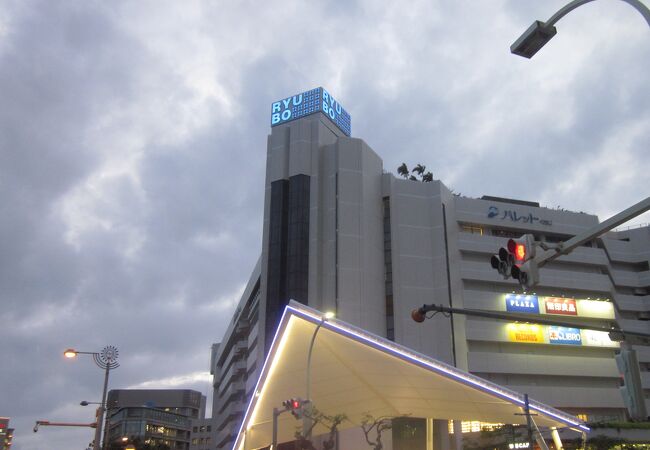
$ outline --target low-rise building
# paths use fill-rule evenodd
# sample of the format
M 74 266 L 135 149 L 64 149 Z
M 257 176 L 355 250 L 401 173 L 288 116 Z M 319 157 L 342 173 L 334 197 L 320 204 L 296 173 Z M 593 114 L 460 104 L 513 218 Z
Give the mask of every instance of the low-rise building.
M 14 428 L 9 428 L 9 424 L 10 418 L 6 417 L 0 417 L 0 450 L 9 450 L 12 445 L 13 434 Z
M 211 450 L 215 448 L 216 431 L 213 426 L 213 418 L 205 418 L 203 419 L 198 419 L 192 420 L 192 427 L 190 437 L 190 450 Z
M 160 444 L 169 446 L 173 450 L 190 450 L 192 425 L 193 421 L 199 421 L 205 419 L 205 396 L 198 391 L 183 389 L 145 390 L 126 390 L 111 390 L 108 394 L 107 405 L 109 417 L 106 442 L 108 446 L 123 443 L 122 438 L 127 438 L 129 442 L 140 442 L 146 444 L 156 445 Z

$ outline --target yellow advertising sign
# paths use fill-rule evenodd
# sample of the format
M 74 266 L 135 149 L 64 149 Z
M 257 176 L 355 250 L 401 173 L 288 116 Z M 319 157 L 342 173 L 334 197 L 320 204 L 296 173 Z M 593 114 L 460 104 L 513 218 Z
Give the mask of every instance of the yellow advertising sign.
M 509 340 L 513 342 L 536 343 L 545 343 L 542 326 L 526 324 L 509 324 L 507 327 Z

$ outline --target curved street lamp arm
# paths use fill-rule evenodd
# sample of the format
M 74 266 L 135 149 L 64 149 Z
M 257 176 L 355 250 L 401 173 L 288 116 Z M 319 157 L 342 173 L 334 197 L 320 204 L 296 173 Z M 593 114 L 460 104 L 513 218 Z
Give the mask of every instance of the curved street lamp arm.
M 570 12 L 580 6 L 587 3 L 594 1 L 595 0 L 574 0 L 559 10 L 545 22 L 545 26 L 552 26 L 556 23 L 563 17 Z M 621 0 L 627 3 L 634 7 L 644 18 L 650 27 L 650 10 L 639 0 Z

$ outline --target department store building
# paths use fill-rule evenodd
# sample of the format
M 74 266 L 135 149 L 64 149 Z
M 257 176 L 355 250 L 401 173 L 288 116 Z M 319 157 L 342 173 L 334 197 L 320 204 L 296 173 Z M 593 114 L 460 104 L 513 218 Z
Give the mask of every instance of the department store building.
M 267 143 L 262 253 L 221 343 L 213 346 L 211 369 L 214 379 L 213 417 L 218 448 L 231 448 L 284 307 L 292 299 L 321 311 L 333 311 L 339 319 L 515 391 L 519 391 L 589 422 L 624 419 L 626 412 L 619 389 L 621 381 L 614 357 L 620 346 L 605 333 L 581 329 L 577 323 L 608 326 L 614 323 L 624 329 L 650 333 L 650 227 L 607 233 L 541 268 L 541 281 L 534 291 L 525 293 L 512 279 L 504 280 L 489 264 L 490 257 L 510 238 L 531 232 L 537 240 L 557 244 L 599 223 L 599 218 L 590 214 L 547 208 L 536 202 L 492 197 L 472 198 L 456 195 L 441 181 L 424 182 L 407 180 L 393 175 L 376 151 L 359 138 L 351 137 L 351 117 L 326 90 L 318 88 L 272 103 L 272 127 Z M 577 326 L 561 327 L 438 314 L 419 325 L 411 319 L 411 310 L 427 303 L 488 311 L 521 313 L 573 323 Z M 636 346 L 647 403 L 650 392 L 650 346 Z

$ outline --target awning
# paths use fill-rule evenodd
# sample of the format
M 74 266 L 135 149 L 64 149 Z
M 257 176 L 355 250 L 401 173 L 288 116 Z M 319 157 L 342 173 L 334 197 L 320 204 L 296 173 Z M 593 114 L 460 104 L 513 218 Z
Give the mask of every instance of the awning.
M 470 420 L 494 423 L 525 424 L 527 419 L 523 415 L 524 396 L 373 334 L 336 319 L 325 319 L 321 312 L 292 301 L 285 309 L 253 395 L 244 416 L 243 422 L 233 448 L 237 450 L 246 450 L 264 447 L 271 443 L 273 408 L 282 408 L 282 402 L 291 398 L 306 398 L 307 361 L 310 342 L 317 329 L 311 364 L 311 400 L 317 409 L 328 415 L 345 414 L 349 420 L 340 425 L 339 429 L 358 427 L 364 415 L 381 416 L 404 416 L 450 420 Z M 573 416 L 533 400 L 529 400 L 530 412 L 536 414 L 534 421 L 541 427 L 570 427 L 580 431 L 589 431 L 582 421 Z M 292 441 L 299 422 L 288 413 L 278 417 L 278 442 Z M 313 435 L 327 432 L 316 428 Z

